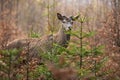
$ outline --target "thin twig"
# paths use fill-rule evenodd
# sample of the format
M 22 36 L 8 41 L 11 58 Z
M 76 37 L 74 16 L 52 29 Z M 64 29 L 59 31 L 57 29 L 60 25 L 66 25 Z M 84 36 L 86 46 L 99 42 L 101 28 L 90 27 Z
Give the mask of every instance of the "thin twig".
M 11 53 L 9 53 L 9 65 L 8 76 L 9 80 L 11 80 L 11 75 L 10 77 L 11 73 Z
M 80 30 L 80 34 L 79 34 L 81 38 L 80 39 L 80 47 L 81 45 L 80 50 L 80 68 L 82 68 L 82 43 L 83 45 L 82 38 L 82 30 L 83 22 L 81 22 Z
M 30 40 L 28 43 L 26 56 L 27 58 L 26 66 L 28 67 L 26 67 L 27 73 L 26 72 L 27 77 L 26 75 L 27 79 L 25 80 L 29 80 L 29 58 L 30 46 Z

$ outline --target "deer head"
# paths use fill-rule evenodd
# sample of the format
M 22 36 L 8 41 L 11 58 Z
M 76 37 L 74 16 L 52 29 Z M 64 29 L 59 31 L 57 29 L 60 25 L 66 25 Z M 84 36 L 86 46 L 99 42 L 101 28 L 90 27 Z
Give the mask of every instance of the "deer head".
M 72 16 L 68 17 L 64 16 L 59 13 L 57 13 L 57 17 L 62 23 L 62 27 L 63 27 L 65 31 L 67 31 L 71 30 L 71 29 L 73 25 L 73 21 L 77 20 L 79 17 L 79 15 L 74 17 Z

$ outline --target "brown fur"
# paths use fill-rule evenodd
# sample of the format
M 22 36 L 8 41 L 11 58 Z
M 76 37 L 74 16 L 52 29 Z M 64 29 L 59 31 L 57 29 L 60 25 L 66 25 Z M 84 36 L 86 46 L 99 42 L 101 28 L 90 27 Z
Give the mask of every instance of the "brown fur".
M 70 34 L 66 34 L 64 29 L 62 27 L 54 37 L 55 38 L 54 41 L 58 44 L 64 47 L 67 47 L 68 45 L 68 43 L 70 39 Z
M 33 57 L 34 56 L 38 56 L 38 52 L 39 53 L 47 52 L 52 50 L 53 43 L 56 43 L 64 47 L 67 47 L 68 45 L 68 43 L 70 39 L 70 35 L 65 33 L 64 29 L 62 28 L 61 27 L 57 34 L 53 35 L 47 35 L 40 38 L 33 38 L 21 39 L 15 40 L 13 41 L 8 44 L 7 49 L 14 49 L 12 48 L 20 49 L 24 49 L 28 47 L 29 45 L 29 51 L 30 53 L 29 54 Z

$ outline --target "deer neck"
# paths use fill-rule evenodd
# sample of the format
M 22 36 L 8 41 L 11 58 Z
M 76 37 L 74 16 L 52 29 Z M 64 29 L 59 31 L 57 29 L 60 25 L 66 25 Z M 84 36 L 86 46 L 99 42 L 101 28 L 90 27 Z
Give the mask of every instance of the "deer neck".
M 63 25 L 59 30 L 56 36 L 57 36 L 56 41 L 58 44 L 64 47 L 67 47 L 68 45 L 69 40 L 70 42 L 70 34 L 66 33 L 69 31 L 66 31 L 63 27 Z

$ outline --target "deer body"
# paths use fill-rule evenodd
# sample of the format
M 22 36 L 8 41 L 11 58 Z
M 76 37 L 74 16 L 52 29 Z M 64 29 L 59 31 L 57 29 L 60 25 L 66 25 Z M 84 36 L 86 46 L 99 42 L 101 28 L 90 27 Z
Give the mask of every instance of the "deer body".
M 15 40 L 9 43 L 7 47 L 7 49 L 15 49 L 13 48 L 19 49 L 23 48 L 24 50 L 26 47 L 26 50 L 29 45 L 30 53 L 32 56 L 34 56 L 32 55 L 36 56 L 39 54 L 37 53 L 50 52 L 51 51 L 53 47 L 53 43 L 54 43 L 66 48 L 68 45 L 68 43 L 70 39 L 70 34 L 66 34 L 63 30 L 62 26 L 61 28 L 58 32 L 58 33 L 54 35 L 50 35 L 44 36 L 40 38 L 29 38 L 25 39 Z

